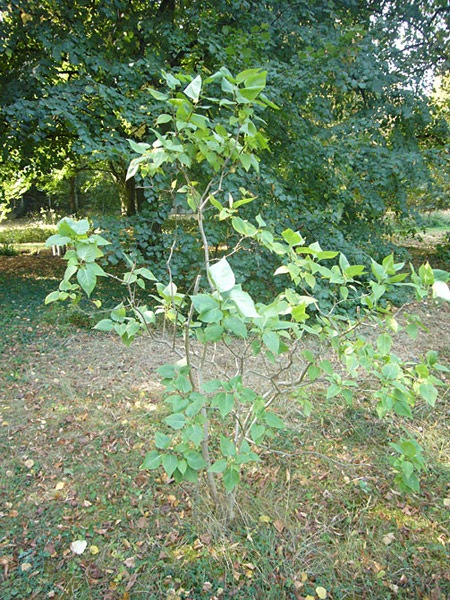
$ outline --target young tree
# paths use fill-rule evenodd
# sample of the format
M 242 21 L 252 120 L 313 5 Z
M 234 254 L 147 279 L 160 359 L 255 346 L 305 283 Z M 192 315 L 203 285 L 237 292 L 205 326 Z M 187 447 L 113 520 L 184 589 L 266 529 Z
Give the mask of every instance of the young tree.
M 371 264 L 372 281 L 364 288 L 359 279 L 366 269 L 361 265 L 351 265 L 343 253 L 323 250 L 318 242 L 307 245 L 299 232 L 288 228 L 277 237 L 259 215 L 256 225 L 238 215 L 243 207 L 256 200 L 249 190 L 242 187 L 237 198 L 226 191 L 224 181 L 231 175 L 259 171 L 259 154 L 268 148 L 268 141 L 254 107 L 277 108 L 264 94 L 267 72 L 251 68 L 234 76 L 224 67 L 206 79 L 164 73 L 169 91 L 148 90 L 165 108 L 156 121 L 154 144 L 130 142 L 137 156 L 129 163 L 128 178 L 140 171 L 148 179 L 166 171 L 173 174 L 171 189 L 182 195 L 195 216 L 198 243 L 204 255 L 201 268 L 192 270 L 190 285 L 181 290 L 172 275 L 172 256 L 179 249 L 175 238 L 167 260 L 167 279 L 162 283 L 148 268 L 129 263 L 129 269 L 119 281 L 128 289 L 128 300 L 112 309 L 109 317 L 98 322 L 95 329 L 116 332 L 127 345 L 141 332 L 172 349 L 178 361 L 158 369 L 166 389 L 168 412 L 142 465 L 146 469 L 162 468 L 174 481 L 197 481 L 200 473 L 205 473 L 212 501 L 221 507 L 224 494 L 218 486 L 218 475 L 223 485 L 230 518 L 234 518 L 235 494 L 247 463 L 261 460 L 257 450 L 286 426 L 277 411 L 277 400 L 287 396 L 308 414 L 315 408 L 310 387 L 322 385 L 328 398 L 340 396 L 351 405 L 359 377 L 364 375 L 375 388 L 373 397 L 379 417 L 391 412 L 409 418 L 416 398 L 434 405 L 440 383 L 434 372 L 445 367 L 438 365 L 436 353 L 430 352 L 415 364 L 404 363 L 392 350 L 392 337 L 400 328 L 394 309 L 382 301 L 391 286 L 411 286 L 420 300 L 433 289 L 435 296 L 450 298 L 447 273 L 434 271 L 428 264 L 408 274 L 392 255 Z M 109 276 L 97 262 L 108 242 L 97 234 L 90 234 L 88 221 L 64 220 L 60 222 L 58 235 L 50 237 L 47 244 L 68 245 L 66 272 L 58 290 L 49 294 L 45 302 L 70 299 L 78 301 L 83 290 L 89 297 L 95 289 L 97 277 Z M 231 264 L 246 239 L 263 246 L 282 263 L 272 276 L 287 278 L 283 292 L 274 296 L 268 304 L 257 303 L 237 280 Z M 393 461 L 400 489 L 418 491 L 418 474 L 424 465 L 421 449 L 415 440 L 403 439 L 392 446 L 399 455 Z M 211 211 L 217 220 L 229 220 L 240 240 L 232 247 L 222 241 L 221 258 L 212 259 L 204 218 Z M 325 308 L 314 295 L 317 281 L 325 282 L 333 292 L 333 304 Z M 235 370 L 222 369 L 214 358 L 217 345 L 233 359 Z M 155 284 L 151 304 L 140 304 L 136 291 L 149 283 Z M 159 313 L 173 326 L 172 336 L 165 336 L 156 325 Z M 407 316 L 406 332 L 414 338 L 421 323 L 414 316 Z M 327 349 L 334 351 L 339 367 L 323 356 Z M 315 340 L 312 350 L 305 342 L 308 336 Z M 367 335 L 372 326 L 378 331 L 375 337 Z M 250 263 L 253 253 L 245 252 L 245 260 Z M 253 365 L 253 357 L 260 357 L 259 365 Z M 352 316 L 352 305 L 360 306 Z

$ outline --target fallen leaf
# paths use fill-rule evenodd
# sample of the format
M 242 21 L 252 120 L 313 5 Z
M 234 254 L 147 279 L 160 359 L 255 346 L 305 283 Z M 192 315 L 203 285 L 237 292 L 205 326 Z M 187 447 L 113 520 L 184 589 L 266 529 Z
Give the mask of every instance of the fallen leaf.
M 273 525 L 278 532 L 279 533 L 281 534 L 285 526 L 284 525 L 282 521 L 278 519 L 276 519 L 273 523 Z
M 94 555 L 98 554 L 99 550 L 99 548 L 95 545 L 91 545 L 89 549 L 90 553 L 93 555 Z
M 28 469 L 31 469 L 34 465 L 34 460 L 30 459 L 29 459 L 25 461 L 24 464 Z
M 209 545 L 210 544 L 212 540 L 212 536 L 208 534 L 203 534 L 199 536 L 200 541 L 205 545 Z
M 450 507 L 450 498 L 445 498 L 443 501 L 444 506 L 448 508 Z
M 386 546 L 391 544 L 395 539 L 395 537 L 394 533 L 391 532 L 391 533 L 385 535 L 382 539 L 383 542 Z
M 271 520 L 269 516 L 265 515 L 261 515 L 259 518 L 259 521 L 263 523 L 270 523 Z
M 46 551 L 51 556 L 55 555 L 56 551 L 56 548 L 54 544 L 49 542 L 49 543 L 44 546 L 44 551 Z
M 147 529 L 148 527 L 148 519 L 144 517 L 140 517 L 142 518 L 139 518 L 136 524 L 138 528 L 143 529 Z
M 65 482 L 60 481 L 60 482 L 57 483 L 55 487 L 55 490 L 58 491 L 62 490 L 65 486 Z
M 324 600 L 327 596 L 327 590 L 323 587 L 321 586 L 317 586 L 319 587 L 316 587 L 315 591 L 318 597 L 322 600 Z
M 78 541 L 73 541 L 70 545 L 70 550 L 74 553 L 79 555 L 83 554 L 86 549 L 88 543 L 84 540 L 76 540 Z
M 22 572 L 26 572 L 32 569 L 32 565 L 28 562 L 26 562 L 21 565 L 21 570 Z
M 125 560 L 124 561 L 124 565 L 128 568 L 135 568 L 135 562 L 136 558 L 137 557 L 134 556 L 130 557 Z
M 138 573 L 134 573 L 130 578 L 130 579 L 127 584 L 126 589 L 126 591 L 128 591 L 133 587 L 136 582 L 138 575 Z

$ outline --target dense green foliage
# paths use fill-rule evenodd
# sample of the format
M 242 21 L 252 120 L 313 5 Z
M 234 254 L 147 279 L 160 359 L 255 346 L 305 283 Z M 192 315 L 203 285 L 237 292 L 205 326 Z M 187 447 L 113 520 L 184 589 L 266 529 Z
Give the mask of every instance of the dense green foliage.
M 210 74 L 224 63 L 233 71 L 259 66 L 270 71 L 272 98 L 282 110 L 266 117 L 272 152 L 264 154 L 257 182 L 258 201 L 248 208 L 247 217 L 262 213 L 268 224 L 299 229 L 308 240 L 326 239 L 363 260 L 363 251 L 381 252 L 380 240 L 387 210 L 403 217 L 409 212 L 408 194 L 419 189 L 426 202 L 432 187 L 429 168 L 438 163 L 430 148 L 439 135 L 440 150 L 447 144 L 446 129 L 430 112 L 423 81 L 430 69 L 446 69 L 449 9 L 443 0 L 405 2 L 399 1 L 306 2 L 302 1 L 256 2 L 162 0 L 158 3 L 117 1 L 97 3 L 23 0 L 9 4 L 0 17 L 1 48 L 0 91 L 3 190 L 6 198 L 23 189 L 32 180 L 51 187 L 52 173 L 68 180 L 78 174 L 103 173 L 114 181 L 126 215 L 145 210 L 138 218 L 137 251 L 154 258 L 168 245 L 163 224 L 172 207 L 170 194 L 155 195 L 151 186 L 141 187 L 139 179 L 124 180 L 129 153 L 127 137 L 153 142 L 149 124 L 159 114 L 160 102 L 149 94 L 148 87 L 161 87 L 160 69 Z M 224 222 L 217 233 L 210 231 L 212 238 L 224 238 Z M 184 245 L 193 245 L 188 234 Z

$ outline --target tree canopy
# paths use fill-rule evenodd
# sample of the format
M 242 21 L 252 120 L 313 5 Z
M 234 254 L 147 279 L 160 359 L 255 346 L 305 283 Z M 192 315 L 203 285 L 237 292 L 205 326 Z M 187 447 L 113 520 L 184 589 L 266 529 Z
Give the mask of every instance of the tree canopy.
M 161 70 L 209 74 L 224 65 L 234 71 L 257 67 L 268 71 L 268 97 L 281 108 L 265 116 L 272 151 L 263 156 L 258 180 L 249 175 L 260 200 L 251 209 L 264 214 L 268 221 L 298 228 L 307 236 L 333 238 L 335 243 L 360 247 L 378 239 L 386 211 L 407 215 L 410 191 L 431 185 L 429 161 L 424 153 L 423 135 L 440 128 L 440 138 L 446 145 L 446 129 L 432 113 L 427 86 L 428 74 L 447 71 L 450 12 L 446 0 L 414 1 L 325 0 L 305 1 L 164 0 L 157 2 L 114 0 L 100 1 L 20 0 L 8 4 L 0 15 L 0 89 L 3 189 L 19 178 L 43 182 L 53 171 L 63 168 L 68 175 L 86 168 L 110 173 L 120 191 L 123 213 L 129 215 L 146 208 L 167 215 L 167 203 L 132 180 L 125 182 L 126 169 L 132 154 L 128 140 L 153 141 L 152 126 L 161 104 L 147 90 L 165 86 Z

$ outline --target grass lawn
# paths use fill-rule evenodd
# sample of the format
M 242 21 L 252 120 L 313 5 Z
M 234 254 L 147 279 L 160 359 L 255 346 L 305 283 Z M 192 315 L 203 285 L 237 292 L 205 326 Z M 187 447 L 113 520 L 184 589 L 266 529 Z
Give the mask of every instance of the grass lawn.
M 55 285 L 64 267 L 58 258 L 39 256 L 0 257 L 0 348 L 1 352 L 0 395 L 0 599 L 5 600 L 45 599 L 108 600 L 207 599 L 272 600 L 351 599 L 446 599 L 450 594 L 450 418 L 448 387 L 443 389 L 434 409 L 418 403 L 413 421 L 396 418 L 380 421 L 367 394 L 361 393 L 351 409 L 317 391 L 312 414 L 309 418 L 288 398 L 277 408 L 287 419 L 290 428 L 276 440 L 270 452 L 261 450 L 262 462 L 246 471 L 239 495 L 239 509 L 235 525 L 230 529 L 213 510 L 204 483 L 178 486 L 159 472 L 139 471 L 141 460 L 153 444 L 153 433 L 164 412 L 156 368 L 169 358 L 142 338 L 128 350 L 117 339 L 89 330 L 90 321 L 83 312 L 43 306 L 43 298 Z M 388 458 L 388 442 L 399 437 L 404 429 L 414 434 L 425 447 L 428 469 L 422 477 L 422 492 L 409 496 L 401 495 L 394 489 Z M 450 308 L 426 306 L 421 317 L 429 329 L 404 351 L 416 357 L 432 347 L 439 350 L 441 364 L 450 364 Z M 84 553 L 73 553 L 73 541 L 86 541 Z

